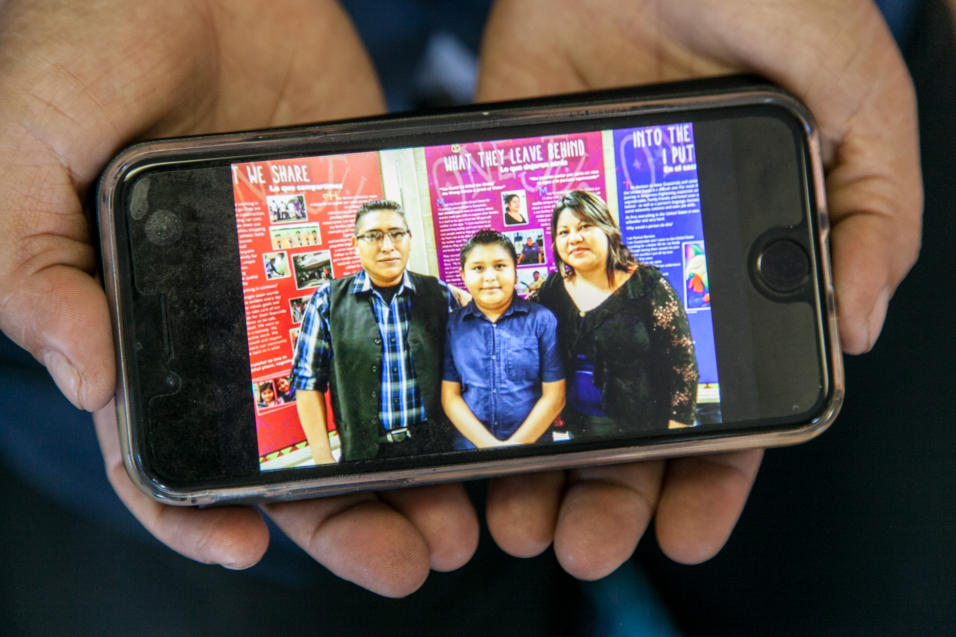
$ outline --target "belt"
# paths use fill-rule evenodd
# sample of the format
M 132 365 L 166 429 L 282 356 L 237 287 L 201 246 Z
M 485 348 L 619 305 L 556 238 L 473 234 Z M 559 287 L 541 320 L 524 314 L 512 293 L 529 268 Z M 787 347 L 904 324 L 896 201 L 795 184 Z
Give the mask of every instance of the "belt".
M 411 431 L 407 428 L 398 428 L 387 431 L 384 436 L 379 437 L 381 442 L 394 443 L 399 443 L 411 439 Z

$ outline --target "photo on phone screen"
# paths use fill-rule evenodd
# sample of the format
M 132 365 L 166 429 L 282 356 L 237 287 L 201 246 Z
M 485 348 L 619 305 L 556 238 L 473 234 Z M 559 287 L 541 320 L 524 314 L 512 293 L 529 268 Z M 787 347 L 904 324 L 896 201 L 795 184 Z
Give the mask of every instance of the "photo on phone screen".
M 463 428 L 437 404 L 440 383 L 452 381 L 475 417 L 497 440 L 508 440 L 542 398 L 562 382 L 564 411 L 522 443 L 559 445 L 677 427 L 704 428 L 721 420 L 721 397 L 693 123 L 670 124 L 231 164 L 233 191 L 260 470 L 313 466 L 317 460 L 299 402 L 318 388 L 331 454 L 340 464 L 399 454 L 434 454 L 475 447 Z M 370 364 L 347 384 L 324 352 L 342 337 L 354 298 L 385 317 L 366 337 L 388 353 L 386 365 Z M 565 283 L 590 254 L 619 256 L 630 276 L 615 294 L 586 308 L 568 295 Z M 399 254 L 397 290 L 376 289 L 363 269 L 363 258 L 376 258 L 384 252 Z M 469 254 L 478 265 L 462 274 L 462 248 L 484 229 L 497 232 L 507 243 L 480 243 Z M 439 362 L 391 365 L 406 354 L 387 344 L 395 335 Z M 389 223 L 367 230 L 355 215 L 371 201 L 396 206 L 362 219 Z M 426 330 L 416 332 L 417 306 L 430 297 Z M 364 414 L 344 426 L 373 429 L 362 433 L 344 431 L 336 413 Z M 490 321 L 483 308 L 504 305 L 507 320 Z M 335 395 L 342 388 L 374 387 L 369 396 Z M 469 308 L 456 310 L 464 291 L 476 297 Z M 508 327 L 515 314 L 521 314 L 519 327 Z M 627 266 L 627 250 L 638 265 Z M 305 356 L 312 371 L 300 370 Z M 497 336 L 484 338 L 489 324 Z M 573 340 L 577 356 L 567 351 Z

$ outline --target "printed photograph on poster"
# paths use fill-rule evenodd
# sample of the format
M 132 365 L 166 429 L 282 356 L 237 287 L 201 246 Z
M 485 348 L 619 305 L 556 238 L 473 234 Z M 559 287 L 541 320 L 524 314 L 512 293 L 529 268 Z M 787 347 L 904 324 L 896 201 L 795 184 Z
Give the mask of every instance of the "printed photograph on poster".
M 535 267 L 531 268 L 521 268 L 517 270 L 518 279 L 516 287 L 516 291 L 520 296 L 525 297 L 532 292 L 538 289 L 545 281 L 548 275 L 549 271 L 547 267 Z
M 292 351 L 294 351 L 296 347 L 297 343 L 298 336 L 300 331 L 300 327 L 296 327 L 289 330 L 290 342 Z
M 292 385 L 292 375 L 285 375 L 275 378 L 274 381 L 276 392 L 276 400 L 279 405 L 294 403 L 295 399 L 296 390 Z
M 275 252 L 273 253 L 265 253 L 263 256 L 263 263 L 265 275 L 267 280 L 273 280 L 285 278 L 290 276 L 287 253 L 283 252 Z
M 297 324 L 301 323 L 305 308 L 311 297 L 309 296 L 293 298 L 289 299 L 290 313 L 291 313 L 292 323 Z
M 253 390 L 257 411 L 261 412 L 273 408 L 277 406 L 276 393 L 275 386 L 271 380 L 253 382 Z
M 529 221 L 526 206 L 526 198 L 524 190 L 513 190 L 502 193 L 502 213 L 505 226 L 526 225 Z
M 297 225 L 270 227 L 270 236 L 273 249 L 278 250 L 314 246 L 318 246 L 321 242 L 321 234 L 318 224 L 301 224 Z
M 292 257 L 297 290 L 317 287 L 324 282 L 329 281 L 334 277 L 331 260 L 331 253 L 327 250 L 296 254 Z
M 683 243 L 684 299 L 684 306 L 689 310 L 700 309 L 710 306 L 710 294 L 704 246 L 702 240 Z
M 519 266 L 538 266 L 547 262 L 547 258 L 546 249 L 544 241 L 544 229 L 537 228 L 501 233 L 507 236 L 514 246 L 517 256 L 517 260 L 516 264 Z
M 303 221 L 307 219 L 307 209 L 304 195 L 275 195 L 266 197 L 271 223 L 293 223 L 299 221 Z

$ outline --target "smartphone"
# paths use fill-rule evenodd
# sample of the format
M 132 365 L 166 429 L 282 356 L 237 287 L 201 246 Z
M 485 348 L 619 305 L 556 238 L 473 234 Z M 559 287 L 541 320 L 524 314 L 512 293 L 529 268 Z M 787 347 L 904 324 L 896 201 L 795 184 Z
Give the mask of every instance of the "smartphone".
M 117 412 L 126 469 L 139 488 L 166 504 L 200 504 L 297 498 L 542 470 L 798 443 L 821 433 L 836 417 L 844 392 L 828 251 L 828 228 L 818 136 L 808 109 L 787 93 L 756 78 L 734 77 L 278 129 L 144 142 L 123 150 L 103 171 L 97 195 L 103 274 L 112 313 L 118 362 Z M 495 316 L 468 260 L 476 254 L 501 258 L 483 263 L 502 313 Z M 482 230 L 494 240 L 477 253 L 469 242 Z M 593 277 L 597 262 L 606 268 L 606 284 Z

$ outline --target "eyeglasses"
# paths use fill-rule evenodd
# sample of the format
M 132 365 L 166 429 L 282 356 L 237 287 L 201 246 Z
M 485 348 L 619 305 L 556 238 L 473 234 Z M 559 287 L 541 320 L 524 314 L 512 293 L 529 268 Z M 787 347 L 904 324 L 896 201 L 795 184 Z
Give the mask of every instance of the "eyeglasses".
M 386 236 L 390 239 L 393 244 L 398 244 L 405 240 L 411 232 L 403 229 L 392 229 L 387 231 L 375 230 L 371 230 L 355 236 L 369 245 L 382 245 Z

